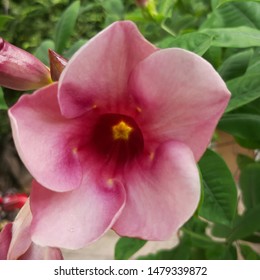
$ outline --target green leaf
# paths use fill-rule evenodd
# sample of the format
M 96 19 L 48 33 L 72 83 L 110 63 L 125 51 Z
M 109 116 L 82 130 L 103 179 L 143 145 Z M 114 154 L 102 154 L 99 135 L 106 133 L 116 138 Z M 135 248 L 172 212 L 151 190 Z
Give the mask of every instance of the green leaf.
M 251 47 L 260 46 L 260 30 L 255 29 L 250 27 L 242 26 L 238 27 L 230 28 L 224 28 L 204 29 L 200 31 L 208 35 L 213 38 L 212 41 L 211 45 L 213 46 L 230 48 L 244 48 Z
M 253 163 L 255 163 L 254 159 L 243 154 L 238 154 L 236 161 L 239 168 L 241 170 L 247 166 Z
M 204 200 L 200 209 L 199 210 L 199 215 L 211 221 L 226 225 L 230 225 L 232 223 L 234 216 L 236 212 L 237 200 L 237 192 L 235 183 L 233 177 L 224 160 L 216 153 L 211 150 L 207 150 L 199 162 L 199 167 L 201 171 L 203 179 L 204 189 Z
M 254 141 L 254 139 L 247 139 L 238 137 L 234 137 L 236 142 L 242 147 L 249 149 L 253 149 L 251 150 L 258 149 L 260 146 L 260 142 L 258 141 Z
M 257 55 L 253 56 L 251 60 L 248 68 L 246 72 L 248 74 L 260 73 L 260 56 L 259 54 L 255 54 Z
M 260 255 L 249 246 L 248 245 L 240 244 L 240 250 L 242 255 L 245 260 L 260 260 Z
M 259 3 L 255 3 L 251 1 L 240 2 L 232 2 L 222 6 L 214 10 L 202 24 L 201 28 L 211 28 L 230 27 L 247 26 L 259 29 L 260 27 L 259 17 L 260 7 Z
M 226 238 L 230 233 L 232 229 L 230 229 L 232 228 L 224 225 L 223 225 L 215 223 L 212 228 L 211 233 L 213 236 L 221 238 Z
M 109 0 L 111 1 L 103 0 L 98 0 L 98 1 L 102 6 L 104 9 L 106 13 L 106 26 L 112 23 L 112 22 L 124 19 L 124 6 L 122 2 L 122 0 Z
M 79 12 L 80 5 L 80 1 L 75 1 L 64 11 L 61 17 L 56 26 L 55 31 L 55 37 L 54 35 L 55 41 L 55 50 L 56 52 L 61 54 L 66 47 L 68 41 L 73 32 Z
M 201 33 L 197 32 L 191 32 L 193 33 L 189 33 L 175 37 L 168 37 L 157 44 L 159 48 L 177 47 L 185 49 L 196 53 L 201 56 L 208 50 L 211 44 L 211 37 L 206 34 Z
M 115 251 L 115 259 L 118 260 L 126 260 L 130 258 L 133 255 L 140 249 L 144 246 L 147 241 L 145 240 L 137 239 L 135 238 L 121 237 L 116 244 Z
M 82 46 L 87 42 L 87 40 L 81 39 L 79 40 L 75 43 L 64 53 L 64 57 L 69 58 L 67 59 L 71 58 L 74 53 Z
M 234 227 L 233 228 L 228 237 L 228 240 L 230 243 L 236 240 L 242 239 L 253 234 L 255 231 L 259 231 L 260 229 L 260 218 L 259 220 L 260 214 L 260 206 L 259 204 L 256 208 L 250 209 L 244 213 L 244 215 L 237 220 Z
M 241 170 L 239 181 L 240 188 L 242 192 L 243 203 L 247 209 L 254 208 L 256 208 L 259 204 L 260 206 L 260 163 L 251 163 L 253 164 L 248 164 L 246 167 Z
M 199 217 L 193 216 L 189 221 L 185 223 L 185 224 L 181 229 L 182 233 L 184 233 L 186 237 L 190 239 L 191 243 L 191 246 L 194 246 L 198 248 L 207 248 L 213 245 L 214 241 L 207 235 L 206 236 L 206 231 L 208 224 L 208 223 L 200 219 Z
M 37 58 L 41 60 L 45 65 L 49 65 L 48 49 L 52 49 L 52 51 L 55 47 L 55 45 L 53 41 L 51 40 L 44 40 L 36 50 L 34 54 Z
M 191 245 L 190 238 L 188 238 L 185 236 L 181 238 L 180 242 L 177 246 L 172 249 L 166 250 L 161 250 L 154 254 L 149 254 L 145 256 L 138 257 L 139 260 L 188 260 L 190 257 L 191 249 Z
M 258 232 L 255 233 L 244 238 L 242 238 L 243 240 L 248 242 L 255 243 L 260 243 L 260 233 L 256 233 Z
M 216 2 L 216 6 L 217 8 L 224 4 L 232 2 L 250 2 L 247 0 L 219 0 Z M 260 2 L 260 0 L 249 0 L 252 2 Z
M 211 247 L 214 243 L 214 241 L 209 237 L 205 234 L 197 233 L 189 230 L 185 228 L 182 228 L 182 230 L 185 234 L 189 235 L 191 239 L 192 245 L 201 248 L 207 248 Z
M 253 55 L 253 51 L 254 50 L 250 49 L 235 54 L 227 58 L 224 62 L 219 68 L 218 71 L 222 78 L 226 81 L 243 75 L 246 71 L 250 60 Z
M 253 101 L 259 98 L 260 96 L 260 83 L 259 74 L 255 73 L 253 74 L 249 73 L 251 74 L 245 74 L 244 76 L 236 78 L 227 82 L 227 86 L 231 92 L 231 98 L 227 107 L 226 112 L 229 112 Z
M 166 19 L 162 21 L 161 26 L 165 31 L 174 36 L 179 33 L 183 30 L 192 28 L 193 26 L 196 22 L 196 20 L 194 16 L 190 14 L 181 14 L 176 11 L 175 11 L 172 16 L 171 18 L 166 18 Z
M 9 22 L 14 19 L 13 17 L 6 15 L 0 15 L 0 30 L 2 30 L 6 27 L 4 26 Z
M 220 121 L 219 120 L 218 128 L 238 138 L 247 140 L 248 139 L 253 139 L 254 143 L 260 147 L 260 115 L 251 114 L 229 113 L 231 114 L 226 114 L 222 117 Z
M 260 98 L 257 98 L 257 99 L 247 104 L 242 107 L 241 107 L 235 111 L 233 112 L 240 113 L 251 114 L 260 115 Z
M 8 108 L 8 107 L 6 103 L 4 98 L 4 94 L 2 89 L 0 86 L 0 110 L 7 110 Z
M 206 251 L 206 259 L 209 260 L 236 260 L 237 258 L 237 254 L 236 249 L 234 246 L 230 246 L 225 244 L 216 244 L 210 248 Z
M 215 68 L 218 69 L 222 63 L 222 52 L 223 52 L 221 48 L 217 47 L 213 47 L 211 46 L 204 55 L 203 57 Z

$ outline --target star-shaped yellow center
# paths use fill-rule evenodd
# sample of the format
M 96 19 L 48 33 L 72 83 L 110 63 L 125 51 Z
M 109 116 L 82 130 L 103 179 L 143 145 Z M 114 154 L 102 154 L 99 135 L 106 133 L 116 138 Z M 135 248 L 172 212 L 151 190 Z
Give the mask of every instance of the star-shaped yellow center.
M 112 125 L 112 129 L 113 139 L 116 140 L 128 140 L 129 138 L 130 133 L 132 132 L 133 128 L 127 124 L 123 121 L 120 121 L 119 123 L 113 126 Z

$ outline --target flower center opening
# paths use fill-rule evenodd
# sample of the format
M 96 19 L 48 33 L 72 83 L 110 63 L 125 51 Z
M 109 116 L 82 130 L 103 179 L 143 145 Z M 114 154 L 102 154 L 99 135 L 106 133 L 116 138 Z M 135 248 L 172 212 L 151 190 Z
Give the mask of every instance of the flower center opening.
M 92 143 L 99 154 L 106 157 L 110 159 L 112 158 L 120 163 L 125 162 L 132 159 L 138 155 L 143 151 L 144 143 L 143 136 L 141 131 L 134 119 L 131 117 L 119 114 L 102 114 L 99 118 L 94 128 L 93 133 Z

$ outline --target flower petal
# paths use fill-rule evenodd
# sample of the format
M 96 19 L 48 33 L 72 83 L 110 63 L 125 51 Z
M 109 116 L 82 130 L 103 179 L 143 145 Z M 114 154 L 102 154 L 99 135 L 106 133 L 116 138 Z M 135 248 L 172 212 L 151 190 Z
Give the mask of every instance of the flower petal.
M 225 84 L 218 74 L 209 63 L 200 57 L 190 52 L 180 49 L 164 49 L 153 54 L 138 64 L 131 75 L 129 84 L 130 91 L 139 107 L 140 107 L 139 122 L 145 130 L 143 135 L 149 135 L 150 139 L 160 143 L 169 140 L 174 140 L 182 142 L 189 146 L 192 150 L 197 161 L 201 157 L 210 141 L 215 128 L 230 98 L 230 94 Z
M 29 198 L 21 210 L 20 210 L 13 223 L 12 232 L 12 238 L 9 249 L 7 258 L 12 260 L 16 260 L 17 259 L 21 256 L 27 251 L 31 244 L 30 228 L 32 217 L 30 210 L 29 202 Z
M 31 206 L 33 215 L 32 230 L 32 240 L 36 243 L 42 246 L 49 246 L 60 247 L 70 249 L 76 249 L 81 248 L 93 242 L 103 235 L 110 228 L 121 212 L 125 202 L 125 191 L 122 185 L 118 182 L 111 179 L 106 181 L 101 181 L 101 179 L 91 178 L 89 173 L 85 178 L 81 187 L 73 191 L 60 193 L 49 191 L 34 181 L 31 196 Z
M 192 152 L 187 146 L 181 143 L 172 141 L 161 145 L 149 158 L 140 163 L 128 168 L 125 175 L 126 194 L 127 200 L 122 213 L 116 222 L 113 228 L 118 234 L 124 236 L 137 237 L 149 240 L 164 240 L 170 237 L 176 231 L 192 216 L 198 205 L 200 197 L 200 178 Z
M 46 247 L 42 247 L 34 243 L 32 243 L 28 250 L 27 250 L 25 254 L 24 254 L 18 259 L 25 260 L 63 260 L 63 257 L 60 249 L 56 248 Z
M 4 226 L 4 227 L 0 233 L 0 260 L 7 260 L 7 256 L 10 244 L 12 237 L 12 223 L 8 223 L 8 224 Z
M 14 260 L 18 259 L 27 260 L 33 260 L 56 259 L 63 259 L 61 252 L 58 248 L 42 247 L 36 244 L 32 243 L 31 238 L 30 229 L 32 218 L 28 199 L 25 205 L 20 211 L 15 219 L 13 223 L 8 224 L 1 233 L 0 238 L 0 259 L 7 259 Z
M 57 85 L 54 84 L 37 91 L 31 95 L 24 95 L 9 111 L 15 144 L 21 158 L 33 177 L 46 187 L 59 191 L 70 190 L 79 186 L 82 179 L 82 172 L 77 153 L 75 153 L 75 144 L 73 141 L 73 133 L 77 127 L 77 123 L 66 119 L 60 114 L 60 110 L 57 103 Z
M 107 110 L 113 110 L 118 107 L 119 103 L 121 108 L 123 103 L 128 105 L 129 101 L 126 97 L 126 88 L 129 75 L 135 65 L 140 61 L 154 52 L 156 48 L 146 40 L 140 33 L 135 25 L 131 22 L 127 21 L 113 23 L 108 28 L 101 32 L 80 49 L 67 65 L 60 78 L 59 89 L 59 101 L 61 108 L 62 114 L 68 117 L 74 117 L 79 116 L 93 107 L 100 107 L 105 106 Z

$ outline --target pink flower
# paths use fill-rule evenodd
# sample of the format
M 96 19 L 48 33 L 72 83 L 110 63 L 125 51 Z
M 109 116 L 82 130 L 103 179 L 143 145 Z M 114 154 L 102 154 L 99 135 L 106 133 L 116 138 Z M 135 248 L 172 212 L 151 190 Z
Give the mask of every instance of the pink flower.
M 63 259 L 62 255 L 59 249 L 47 247 L 42 247 L 33 243 L 30 236 L 30 226 L 32 218 L 29 205 L 29 199 L 27 202 L 18 214 L 14 222 L 6 225 L 0 234 L 0 260 L 4 260 L 29 259 Z
M 195 54 L 176 48 L 160 50 L 144 39 L 133 23 L 125 21 L 113 24 L 95 37 L 79 50 L 68 63 L 58 82 L 35 92 L 31 95 L 24 95 L 9 112 L 16 146 L 21 157 L 29 170 L 39 183 L 34 182 L 31 195 L 32 225 L 32 239 L 43 246 L 51 246 L 71 248 L 80 248 L 96 240 L 112 227 L 119 235 L 135 237 L 152 240 L 163 240 L 168 238 L 176 231 L 193 215 L 200 198 L 200 181 L 196 163 L 200 159 L 211 139 L 214 129 L 228 102 L 230 94 L 222 80 L 210 64 Z
M 29 90 L 39 88 L 46 85 L 51 83 L 50 71 L 44 64 L 35 57 L 29 53 L 7 42 L 0 37 L 0 85 L 9 88 L 17 90 Z

